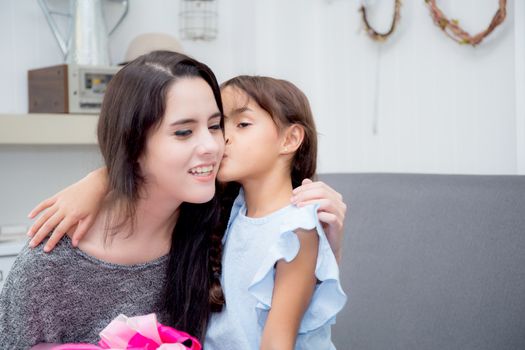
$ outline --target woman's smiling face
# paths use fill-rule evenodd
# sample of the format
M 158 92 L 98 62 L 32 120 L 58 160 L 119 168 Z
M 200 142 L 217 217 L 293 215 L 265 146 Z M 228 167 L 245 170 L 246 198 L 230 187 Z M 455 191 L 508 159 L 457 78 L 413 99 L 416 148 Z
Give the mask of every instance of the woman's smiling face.
M 191 77 L 178 80 L 170 86 L 166 98 L 166 108 L 161 124 L 151 130 L 148 136 L 144 152 L 139 161 L 142 173 L 145 177 L 147 190 L 165 194 L 169 199 L 182 202 L 201 203 L 209 201 L 215 193 L 215 180 L 224 149 L 224 139 L 220 124 L 222 117 L 211 89 L 204 79 Z

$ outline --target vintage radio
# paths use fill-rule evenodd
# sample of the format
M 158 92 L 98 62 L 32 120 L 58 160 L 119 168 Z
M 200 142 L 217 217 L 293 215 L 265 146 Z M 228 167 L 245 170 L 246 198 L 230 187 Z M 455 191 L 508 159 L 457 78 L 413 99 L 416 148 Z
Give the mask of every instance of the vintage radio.
M 95 66 L 67 64 L 63 64 L 28 71 L 29 113 L 77 113 L 82 114 L 89 113 L 96 114 L 100 112 L 103 96 L 107 86 L 110 80 L 121 67 L 111 66 Z

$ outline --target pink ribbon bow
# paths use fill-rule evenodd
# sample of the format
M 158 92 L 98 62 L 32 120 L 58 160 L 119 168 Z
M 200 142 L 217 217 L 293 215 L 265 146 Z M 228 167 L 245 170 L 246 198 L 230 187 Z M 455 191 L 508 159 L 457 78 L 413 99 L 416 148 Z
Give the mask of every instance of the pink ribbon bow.
M 105 329 L 100 332 L 101 339 L 98 345 L 84 344 L 65 344 L 52 347 L 52 350 L 137 350 L 201 350 L 202 346 L 198 340 L 186 333 L 158 323 L 155 314 L 149 314 L 144 316 L 138 316 L 129 318 L 124 315 L 120 315 L 111 322 Z M 188 348 L 181 343 L 191 340 L 191 347 Z

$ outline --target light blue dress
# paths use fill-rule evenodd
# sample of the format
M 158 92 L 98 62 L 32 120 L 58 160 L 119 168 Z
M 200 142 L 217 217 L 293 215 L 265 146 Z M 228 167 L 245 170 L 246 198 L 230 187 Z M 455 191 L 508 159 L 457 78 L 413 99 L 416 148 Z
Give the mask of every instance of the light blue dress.
M 294 231 L 299 228 L 310 230 L 315 228 L 319 236 L 319 247 L 315 275 L 320 282 L 316 285 L 312 299 L 301 322 L 295 348 L 300 350 L 313 349 L 318 350 L 335 349 L 331 341 L 331 325 L 335 323 L 336 315 L 343 307 L 346 302 L 346 296 L 340 285 L 338 265 L 317 216 L 317 206 L 311 205 L 300 208 L 290 205 L 262 218 L 251 218 L 246 216 L 246 205 L 242 189 L 234 203 L 224 238 L 224 244 L 221 281 L 226 300 L 226 305 L 223 311 L 212 316 L 205 341 L 204 350 L 242 350 L 259 349 L 263 328 L 272 303 L 272 295 L 274 284 L 275 263 L 280 260 L 292 261 L 299 252 L 300 243 Z

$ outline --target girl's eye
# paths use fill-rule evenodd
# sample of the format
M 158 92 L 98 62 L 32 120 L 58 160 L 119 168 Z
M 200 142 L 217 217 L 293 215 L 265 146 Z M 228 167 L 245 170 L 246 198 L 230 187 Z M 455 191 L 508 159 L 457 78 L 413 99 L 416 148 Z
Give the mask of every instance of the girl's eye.
M 190 135 L 191 135 L 192 131 L 190 130 L 179 130 L 175 132 L 174 135 L 180 137 L 186 137 Z
M 220 130 L 222 129 L 220 124 L 218 123 L 219 124 L 214 124 L 209 127 L 210 130 Z
M 252 124 L 244 122 L 243 122 L 239 123 L 237 126 L 240 128 L 244 128 Z

